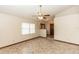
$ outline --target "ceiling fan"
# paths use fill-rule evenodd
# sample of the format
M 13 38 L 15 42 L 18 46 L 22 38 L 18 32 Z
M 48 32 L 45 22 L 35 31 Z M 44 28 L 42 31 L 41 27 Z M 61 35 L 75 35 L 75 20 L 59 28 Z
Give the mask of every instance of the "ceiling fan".
M 37 15 L 36 14 L 37 18 L 37 19 L 42 20 L 48 19 L 46 18 L 51 15 L 48 14 L 45 14 L 45 16 L 42 12 L 42 5 L 39 5 L 39 9 Z

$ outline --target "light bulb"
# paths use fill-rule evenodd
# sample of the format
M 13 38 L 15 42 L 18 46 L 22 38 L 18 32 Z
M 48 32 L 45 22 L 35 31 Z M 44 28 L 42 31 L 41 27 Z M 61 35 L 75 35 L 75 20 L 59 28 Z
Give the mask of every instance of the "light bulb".
M 41 16 L 39 16 L 38 19 L 42 20 L 44 18 Z

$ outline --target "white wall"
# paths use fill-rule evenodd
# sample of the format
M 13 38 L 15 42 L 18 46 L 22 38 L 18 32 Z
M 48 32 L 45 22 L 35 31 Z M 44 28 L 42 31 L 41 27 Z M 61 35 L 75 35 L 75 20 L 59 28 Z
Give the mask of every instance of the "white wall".
M 79 14 L 77 9 L 79 9 L 79 6 L 78 8 L 74 7 L 72 8 L 71 8 L 62 12 L 57 15 L 56 16 L 54 20 L 54 28 L 55 26 L 54 30 L 55 28 L 54 37 L 57 41 L 58 40 L 64 41 L 72 43 L 79 44 Z
M 6 46 L 11 44 L 19 42 L 25 40 L 33 38 L 39 36 L 39 25 L 37 21 L 30 19 L 24 19 L 14 16 L 7 14 L 0 13 L 0 47 Z M 21 35 L 21 23 L 24 22 L 35 23 L 36 25 L 36 33 L 34 34 L 24 35 L 26 36 Z

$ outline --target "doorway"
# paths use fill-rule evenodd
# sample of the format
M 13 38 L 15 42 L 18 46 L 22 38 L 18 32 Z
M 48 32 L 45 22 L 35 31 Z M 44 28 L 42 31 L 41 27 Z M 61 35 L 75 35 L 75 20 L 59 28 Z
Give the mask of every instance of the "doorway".
M 50 36 L 53 37 L 54 37 L 54 24 L 50 24 Z
M 40 23 L 41 27 L 40 29 L 45 29 L 45 24 L 41 24 Z

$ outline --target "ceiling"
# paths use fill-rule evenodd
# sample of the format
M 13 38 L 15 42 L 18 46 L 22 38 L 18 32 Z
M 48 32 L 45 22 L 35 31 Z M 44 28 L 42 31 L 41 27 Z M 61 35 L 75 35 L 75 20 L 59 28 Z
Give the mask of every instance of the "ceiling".
M 0 11 L 1 13 L 5 13 L 13 15 L 20 17 L 27 18 L 33 18 L 32 14 L 33 15 L 37 15 L 37 13 L 39 9 L 39 5 L 0 5 Z M 50 14 L 51 16 L 55 15 L 60 12 L 69 8 L 73 6 L 65 5 L 42 5 L 42 12 L 45 16 L 45 14 Z

